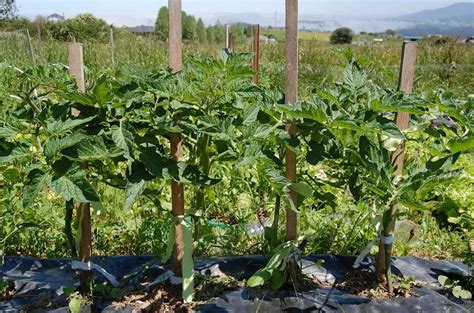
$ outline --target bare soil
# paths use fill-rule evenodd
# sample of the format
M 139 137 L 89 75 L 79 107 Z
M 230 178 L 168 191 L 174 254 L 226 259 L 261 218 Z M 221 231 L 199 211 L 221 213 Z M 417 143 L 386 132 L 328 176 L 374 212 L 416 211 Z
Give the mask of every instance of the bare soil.
M 336 282 L 334 287 L 338 289 L 354 295 L 360 296 L 372 299 L 385 299 L 401 297 L 415 297 L 417 295 L 413 287 L 420 287 L 422 283 L 414 281 L 406 281 L 402 278 L 397 277 L 393 277 L 393 293 L 388 292 L 385 279 L 379 280 L 377 277 L 376 273 L 365 271 L 351 271 L 346 274 L 342 280 Z

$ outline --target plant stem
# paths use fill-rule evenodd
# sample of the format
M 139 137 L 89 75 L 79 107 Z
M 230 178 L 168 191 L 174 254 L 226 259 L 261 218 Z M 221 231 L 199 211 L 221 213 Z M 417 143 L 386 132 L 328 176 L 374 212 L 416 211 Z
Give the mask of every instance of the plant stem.
M 389 244 L 385 244 L 381 241 L 379 246 L 378 263 L 377 269 L 379 277 L 383 275 L 385 276 L 387 283 L 387 288 L 390 295 L 393 291 L 393 288 L 391 276 L 391 258 L 393 243 Z M 396 218 L 396 214 L 397 208 L 396 204 L 393 204 L 390 209 L 385 212 L 383 216 L 383 229 L 382 233 L 384 237 L 388 237 L 393 235 L 395 226 Z
M 205 134 L 198 143 L 198 148 L 196 152 L 199 156 L 199 164 L 202 170 L 205 175 L 209 175 L 210 169 L 210 159 L 208 151 L 208 147 L 210 142 L 210 135 Z M 196 190 L 196 201 L 195 212 L 199 211 L 204 212 L 205 210 L 205 196 L 206 190 L 205 186 L 198 186 Z M 196 217 L 194 222 L 195 224 L 194 240 L 198 241 L 200 237 L 201 221 Z
M 281 198 L 278 194 L 275 199 L 275 204 L 274 219 L 272 225 L 272 230 L 271 247 L 274 248 L 277 246 L 278 236 L 279 221 L 281 202 Z
M 72 200 L 68 200 L 65 205 L 66 209 L 65 220 L 65 227 L 64 229 L 65 233 L 69 246 L 72 258 L 77 259 L 78 257 L 75 241 L 72 231 L 72 224 L 74 205 L 74 201 Z

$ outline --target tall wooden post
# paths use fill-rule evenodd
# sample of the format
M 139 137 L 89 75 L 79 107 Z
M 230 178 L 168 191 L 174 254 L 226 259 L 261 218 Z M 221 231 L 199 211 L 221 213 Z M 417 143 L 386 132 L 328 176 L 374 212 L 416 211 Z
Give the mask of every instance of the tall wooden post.
M 289 105 L 297 101 L 298 89 L 298 0 L 286 0 L 286 16 L 285 20 L 286 24 L 285 39 L 285 103 Z M 297 234 L 297 218 L 296 213 L 288 205 L 286 208 L 286 240 L 292 240 L 296 238 Z M 286 165 L 286 178 L 293 182 L 297 182 L 296 161 L 296 154 L 292 151 L 287 149 L 285 157 Z M 296 124 L 288 124 L 286 128 L 290 135 L 295 135 L 297 131 Z M 297 193 L 293 190 L 291 190 L 291 197 L 294 204 L 296 205 L 297 201 Z
M 113 69 L 115 70 L 115 65 L 116 67 L 115 60 L 115 53 L 114 36 L 114 32 L 112 26 L 110 29 L 110 39 L 111 57 L 111 61 Z
M 180 71 L 182 68 L 182 7 L 181 0 L 169 0 L 169 52 L 169 66 L 175 71 Z M 184 239 L 183 226 L 177 218 L 176 220 L 176 236 L 175 240 L 173 266 L 175 271 L 178 275 L 181 274 L 181 268 L 184 252 Z M 172 190 L 172 212 L 175 217 L 184 216 L 184 185 L 180 182 L 172 181 L 171 192 Z M 177 161 L 183 158 L 183 140 L 181 135 L 174 133 L 170 135 L 171 155 L 171 159 Z
M 254 52 L 253 61 L 253 68 L 255 72 L 255 74 L 253 80 L 254 84 L 259 84 L 259 79 L 260 59 L 260 25 L 254 25 L 253 32 L 254 39 L 253 46 L 253 54 Z
M 79 257 L 82 262 L 90 262 L 92 253 L 92 242 L 91 219 L 90 203 L 79 203 L 77 206 L 77 217 L 79 224 L 80 242 L 79 253 Z M 79 91 L 84 92 L 85 88 L 84 66 L 83 59 L 83 48 L 81 43 L 72 43 L 68 45 L 69 59 L 69 74 L 75 77 Z M 80 280 L 82 292 L 85 294 L 89 294 L 89 283 L 92 273 L 91 271 L 81 271 Z M 75 117 L 79 116 L 80 112 L 74 108 L 70 113 Z M 88 163 L 84 162 L 83 167 L 88 169 Z
M 398 89 L 407 94 L 411 93 L 413 87 L 416 63 L 417 46 L 417 42 L 413 41 L 407 42 L 403 42 Z M 405 157 L 404 144 L 403 142 L 392 155 L 392 164 L 396 167 L 395 172 L 395 176 L 401 176 L 403 172 L 404 158 Z M 386 259 L 386 251 L 391 252 L 392 244 L 385 244 L 381 241 L 379 245 L 378 262 L 377 269 L 378 267 L 379 274 L 386 272 L 388 263 Z M 402 112 L 398 112 L 395 118 L 396 124 L 401 131 L 406 130 L 408 127 L 410 117 L 408 113 Z M 391 222 L 384 231 L 384 236 L 386 237 L 394 234 L 395 224 L 396 221 L 397 205 L 392 206 L 390 214 L 392 218 Z
M 38 18 L 37 21 L 37 31 L 38 49 L 38 57 L 41 63 L 45 63 L 43 46 L 42 41 L 42 28 L 44 25 L 44 21 L 42 18 Z
M 77 86 L 80 92 L 85 92 L 85 77 L 84 73 L 83 52 L 83 48 L 81 43 L 75 43 L 70 43 L 68 47 L 68 56 L 69 74 L 75 77 Z
M 231 46 L 230 39 L 230 25 L 226 25 L 226 48 L 229 49 L 230 49 L 230 44 Z
M 32 42 L 29 30 L 27 27 L 26 32 L 27 40 L 29 51 L 30 56 L 34 64 L 35 60 L 35 57 L 33 49 Z

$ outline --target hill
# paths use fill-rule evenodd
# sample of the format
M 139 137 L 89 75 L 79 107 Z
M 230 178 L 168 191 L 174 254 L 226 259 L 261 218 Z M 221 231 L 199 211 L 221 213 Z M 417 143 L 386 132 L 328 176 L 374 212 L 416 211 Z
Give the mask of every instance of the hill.
M 425 10 L 410 14 L 400 16 L 397 18 L 398 20 L 419 22 L 423 21 L 427 21 L 436 22 L 434 21 L 443 22 L 450 21 L 459 23 L 462 22 L 473 23 L 474 19 L 474 2 L 462 2 L 460 3 L 456 3 L 449 6 L 437 9 Z

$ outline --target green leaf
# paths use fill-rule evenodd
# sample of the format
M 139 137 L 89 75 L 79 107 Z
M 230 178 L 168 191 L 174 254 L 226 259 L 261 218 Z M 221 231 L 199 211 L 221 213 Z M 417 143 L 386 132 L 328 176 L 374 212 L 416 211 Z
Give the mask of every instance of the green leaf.
M 103 107 L 105 104 L 113 99 L 113 95 L 110 91 L 110 86 L 108 86 L 107 77 L 105 76 L 101 76 L 97 81 L 94 87 L 93 91 L 95 98 L 96 101 L 99 106 Z
M 446 288 L 450 288 L 452 283 L 452 282 L 447 276 L 443 275 L 439 275 L 438 277 L 438 281 L 440 284 L 442 286 Z
M 470 137 L 459 139 L 455 139 L 451 140 L 448 142 L 448 146 L 450 150 L 452 153 L 463 152 L 467 152 L 473 150 L 474 150 L 474 136 L 468 136 Z
M 126 186 L 125 193 L 124 210 L 126 210 L 130 209 L 135 202 L 138 197 L 142 194 L 145 189 L 147 185 L 147 182 L 145 180 L 141 180 L 136 182 L 128 181 Z
M 67 297 L 68 295 L 68 297 L 72 295 L 76 292 L 76 288 L 73 286 L 68 286 L 63 288 L 63 292 Z
M 71 312 L 72 313 L 79 313 L 81 309 L 81 300 L 77 298 L 72 298 L 69 302 L 69 309 Z
M 176 237 L 176 224 L 174 218 L 172 222 L 170 225 L 169 233 L 167 243 L 166 251 L 164 257 L 163 255 L 162 263 L 167 263 L 171 256 L 172 255 Z
M 382 139 L 384 148 L 391 152 L 393 152 L 397 150 L 397 149 L 403 141 L 402 139 L 392 138 L 386 138 L 385 141 L 383 137 Z
M 291 184 L 291 188 L 297 192 L 305 197 L 311 197 L 313 193 L 313 188 L 312 190 L 311 186 L 304 182 L 300 182 L 296 183 Z
M 193 238 L 191 230 L 189 225 L 183 220 L 181 223 L 183 230 L 183 241 L 184 241 L 182 266 L 183 286 L 183 299 L 184 303 L 192 303 L 194 296 L 194 273 L 193 250 Z
M 0 163 L 11 163 L 11 162 L 19 160 L 23 158 L 31 156 L 32 154 L 27 147 L 23 146 L 21 146 L 14 148 L 10 153 L 10 154 L 4 156 L 0 156 Z
M 157 151 L 155 147 L 151 146 L 149 147 L 140 147 L 140 160 L 145 166 L 148 172 L 158 178 L 164 178 L 164 171 L 166 164 L 166 159 L 161 155 Z
M 247 286 L 251 287 L 255 287 L 260 286 L 264 284 L 271 279 L 272 275 L 272 274 L 268 269 L 264 268 L 259 270 L 253 275 L 251 276 L 247 282 Z
M 91 121 L 96 117 L 94 116 L 82 119 L 68 119 L 64 121 L 55 121 L 48 124 L 47 129 L 51 134 L 55 135 L 66 132 L 66 131 L 70 131 L 74 129 L 79 126 L 83 125 Z
M 460 153 L 456 153 L 458 154 L 450 155 L 448 156 L 435 161 L 431 161 L 427 162 L 426 167 L 426 169 L 432 173 L 439 170 L 444 168 L 448 168 L 456 162 L 460 155 Z
M 470 291 L 463 289 L 460 285 L 456 286 L 452 289 L 452 294 L 457 298 L 463 299 L 466 300 L 470 300 L 472 297 L 472 295 Z
M 87 138 L 85 134 L 79 132 L 75 132 L 62 138 L 56 138 L 49 141 L 44 147 L 44 154 L 47 159 L 55 159 L 58 153 L 64 149 L 71 147 L 78 143 Z
M 85 140 L 80 142 L 74 146 L 68 149 L 63 152 L 66 156 L 82 161 L 86 161 L 105 160 L 118 156 L 122 153 L 118 151 L 109 151 L 106 146 L 102 137 L 99 136 Z
M 402 205 L 410 209 L 422 212 L 427 212 L 429 209 L 425 206 L 421 204 L 406 200 L 398 200 L 397 202 Z
M 28 174 L 25 186 L 23 197 L 23 207 L 26 208 L 30 207 L 33 203 L 37 196 L 43 189 L 47 183 L 50 177 L 48 174 L 38 169 L 34 169 Z
M 51 187 L 54 192 L 58 195 L 62 196 L 66 201 L 73 200 L 85 203 L 95 202 L 99 202 L 100 200 L 95 191 L 86 178 L 87 172 L 76 165 L 72 165 L 64 174 L 54 175 L 51 181 Z
M 276 270 L 274 271 L 273 271 L 271 287 L 272 290 L 277 290 L 281 288 L 287 280 L 288 276 L 288 272 L 286 270 L 282 271 Z
M 243 111 L 242 114 L 243 121 L 243 125 L 247 126 L 251 125 L 256 122 L 260 108 L 259 106 L 252 103 L 250 105 L 249 103 Z
M 307 153 L 306 158 L 307 162 L 312 165 L 316 165 L 320 162 L 325 159 L 326 153 L 325 149 L 323 144 L 314 141 L 310 141 L 309 144 L 310 149 Z
M 124 127 L 123 123 L 120 123 L 120 126 L 114 125 L 111 128 L 112 138 L 117 147 L 122 151 L 125 158 L 129 160 L 133 160 L 132 159 L 130 152 L 130 147 L 132 147 L 134 138 L 133 139 L 133 134 Z
M 279 269 L 281 264 L 290 254 L 295 247 L 294 248 L 295 244 L 296 241 L 290 241 L 282 244 L 274 250 L 274 254 L 266 266 L 267 269 Z

